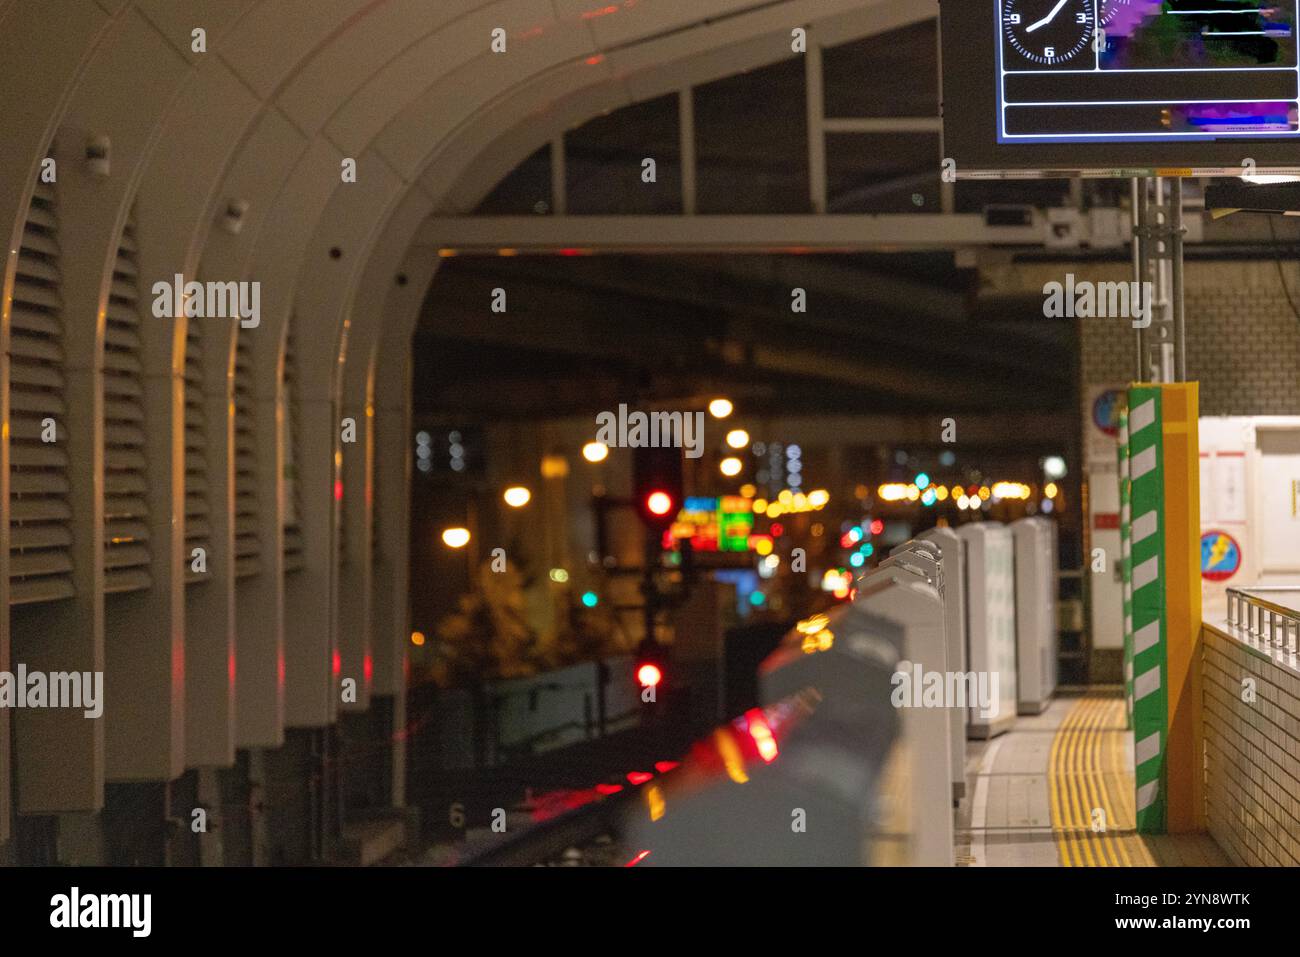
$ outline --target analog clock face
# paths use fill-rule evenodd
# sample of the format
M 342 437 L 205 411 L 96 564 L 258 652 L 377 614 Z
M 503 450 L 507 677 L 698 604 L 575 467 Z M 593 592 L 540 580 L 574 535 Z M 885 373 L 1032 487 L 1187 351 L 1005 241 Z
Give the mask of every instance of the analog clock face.
M 1055 67 L 1068 63 L 1090 48 L 1095 24 L 1093 0 L 1003 0 L 1003 32 L 1011 49 L 1029 63 Z
M 1118 14 L 1130 5 L 1131 0 L 1101 0 L 1100 5 L 1100 9 L 1101 27 L 1109 27 Z

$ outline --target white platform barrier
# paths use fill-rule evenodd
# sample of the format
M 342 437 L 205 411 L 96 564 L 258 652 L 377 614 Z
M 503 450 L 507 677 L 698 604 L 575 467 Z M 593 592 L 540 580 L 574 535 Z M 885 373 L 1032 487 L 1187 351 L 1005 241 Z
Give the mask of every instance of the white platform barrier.
M 941 589 L 945 610 L 945 631 L 949 670 L 963 674 L 967 672 L 966 604 L 964 551 L 961 540 L 951 528 L 934 528 L 918 536 L 919 540 L 936 544 L 940 550 Z M 953 792 L 954 800 L 960 799 L 966 792 L 965 769 L 965 744 L 967 733 L 967 709 L 950 711 L 950 728 Z
M 643 866 L 726 865 L 730 866 L 883 865 L 954 866 L 950 709 L 924 697 L 916 670 L 947 671 L 945 607 L 940 591 L 941 549 L 932 542 L 915 542 L 858 581 L 856 599 L 799 622 L 759 668 L 760 707 L 747 712 L 695 744 L 690 755 L 648 802 L 631 813 L 624 829 L 631 844 L 648 851 Z
M 1015 556 L 1016 630 L 1017 656 L 1017 713 L 1027 715 L 1040 714 L 1046 709 L 1056 689 L 1058 652 L 1057 612 L 1056 531 L 1054 523 L 1044 518 L 1036 516 L 1021 519 L 1011 524 Z
M 918 866 L 952 866 L 954 862 L 950 722 L 949 708 L 927 701 L 918 682 L 926 672 L 948 672 L 943 600 L 938 587 L 940 567 L 931 543 L 917 543 L 918 547 L 902 550 L 858 581 L 856 607 L 891 622 L 903 629 L 903 660 L 897 665 L 891 698 L 902 718 L 902 740 L 909 764 L 911 862 Z
M 997 677 L 997 708 L 971 707 L 968 711 L 968 731 L 972 738 L 988 738 L 1006 731 L 1014 724 L 1017 710 L 1017 694 L 1014 558 L 1012 535 L 1008 528 L 998 522 L 978 522 L 962 526 L 957 533 L 965 545 L 967 649 L 969 668 L 978 675 L 986 674 L 991 688 L 993 675 Z

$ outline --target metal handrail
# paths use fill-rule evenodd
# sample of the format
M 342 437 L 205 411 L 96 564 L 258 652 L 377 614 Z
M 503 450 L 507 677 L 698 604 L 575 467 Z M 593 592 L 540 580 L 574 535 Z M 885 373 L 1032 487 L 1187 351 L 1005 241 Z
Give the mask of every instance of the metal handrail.
M 1260 586 L 1247 589 L 1227 588 L 1227 618 L 1230 625 L 1262 641 L 1266 640 L 1279 649 L 1293 653 L 1300 651 L 1300 610 L 1273 602 L 1252 593 L 1257 592 L 1300 592 L 1300 586 Z

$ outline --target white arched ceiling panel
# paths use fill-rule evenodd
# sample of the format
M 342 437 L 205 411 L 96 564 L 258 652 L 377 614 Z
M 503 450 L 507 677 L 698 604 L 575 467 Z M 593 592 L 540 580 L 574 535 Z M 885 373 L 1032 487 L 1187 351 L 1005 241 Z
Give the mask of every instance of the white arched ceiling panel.
M 259 328 L 239 331 L 241 343 L 246 337 L 252 346 L 254 419 L 263 425 L 257 431 L 259 538 L 263 563 L 262 573 L 251 580 L 278 590 L 283 559 L 282 490 L 279 474 L 283 467 L 282 426 L 284 411 L 280 396 L 282 353 L 297 282 L 309 241 L 319 216 L 339 181 L 341 156 L 333 146 L 318 138 L 309 145 L 270 207 L 268 218 L 257 237 L 256 254 L 247 275 L 262 286 L 262 319 Z M 285 668 L 276 675 L 284 684 L 284 723 L 296 726 L 314 726 L 328 702 L 322 694 L 302 695 L 295 690 L 304 682 L 315 690 L 321 668 L 328 672 L 330 661 L 308 662 L 308 673 L 294 665 L 298 654 L 277 631 L 257 621 L 260 611 L 241 588 L 237 609 L 240 649 L 256 643 L 255 656 L 259 661 L 276 652 Z M 276 716 L 264 714 L 258 719 L 267 723 L 274 734 Z
M 446 164 L 434 161 L 427 147 L 430 137 L 441 143 L 457 122 L 486 114 L 489 126 L 498 122 L 504 130 L 520 116 L 552 104 L 558 97 L 578 87 L 579 92 L 570 96 L 573 121 L 584 118 L 583 111 L 610 107 L 609 98 L 600 92 L 608 86 L 610 73 L 626 73 L 638 62 L 636 53 L 640 53 L 643 62 L 655 63 L 665 77 L 670 73 L 663 68 L 665 50 L 648 53 L 636 48 L 615 55 L 628 58 L 626 66 L 617 57 L 612 68 L 602 56 L 598 70 L 586 71 L 588 57 L 574 59 L 589 50 L 584 43 L 569 39 L 552 51 L 539 44 L 529 49 L 534 61 L 514 60 L 511 67 L 536 66 L 537 70 L 524 88 L 507 82 L 483 90 L 468 104 L 463 96 L 448 102 L 441 89 L 484 88 L 483 82 L 470 83 L 467 75 L 457 82 L 448 76 L 417 103 L 389 122 L 377 145 L 391 154 L 398 150 L 407 164 L 417 155 L 428 170 L 427 189 L 446 192 Z M 723 69 L 702 67 L 702 78 L 711 78 L 755 62 L 770 62 L 788 54 L 788 24 L 800 22 L 811 13 L 838 15 L 858 9 L 856 0 L 821 1 L 816 7 L 810 3 L 790 4 L 779 11 L 769 8 L 645 45 L 650 48 L 669 43 L 677 51 L 703 52 L 739 38 L 749 40 L 740 54 L 728 57 Z M 373 106 L 392 98 L 380 95 L 398 75 L 407 86 L 412 79 L 395 66 L 367 87 L 369 92 L 358 93 L 330 127 L 339 132 L 335 140 L 345 139 L 349 112 L 364 103 L 365 115 L 373 128 L 378 122 Z M 471 66 L 512 55 L 481 53 L 459 72 L 467 73 Z M 895 1 L 876 5 L 895 17 L 906 5 Z M 467 166 L 477 157 L 471 148 L 462 153 L 462 162 Z M 561 60 L 553 69 L 545 69 L 545 53 Z M 631 100 L 631 94 L 614 97 L 614 104 Z M 575 6 L 569 13 L 581 20 L 583 11 Z M 478 105 L 494 101 L 493 109 L 484 109 Z M 768 35 L 747 39 L 757 30 Z M 873 8 L 870 15 L 879 20 L 881 13 Z M 410 50 L 423 52 L 423 45 L 413 45 Z M 570 36 L 581 40 L 581 34 L 570 30 Z M 707 35 L 702 39 L 682 40 L 697 35 Z M 501 107 L 501 102 L 511 105 L 509 111 Z M 434 153 L 438 160 L 447 158 Z
M 288 80 L 277 96 L 279 106 L 305 130 L 316 131 L 323 129 L 341 146 L 367 142 L 369 138 L 355 129 L 367 123 L 366 114 L 377 110 L 381 116 L 391 111 L 390 97 L 401 103 L 424 88 L 428 71 L 445 69 L 442 58 L 459 52 L 429 45 L 451 24 L 462 18 L 472 18 L 474 11 L 495 6 L 494 0 L 441 0 L 437 4 L 422 0 L 391 0 L 359 17 Z M 490 27 L 484 26 L 476 40 L 486 46 Z M 483 20 L 501 21 L 499 14 Z
M 340 703 L 339 681 L 352 678 L 358 689 L 357 705 L 368 703 L 368 586 L 341 598 L 349 608 L 343 622 L 347 636 L 336 630 L 340 624 L 339 571 L 335 528 L 336 510 L 369 493 L 366 469 L 353 469 L 359 488 L 344 483 L 339 468 L 345 459 L 368 455 L 370 424 L 364 410 L 355 415 L 356 442 L 341 445 L 341 417 L 338 393 L 341 331 L 345 338 L 350 320 L 348 299 L 366 265 L 358 251 L 368 248 L 386 210 L 406 186 L 376 155 L 362 157 L 358 181 L 335 191 L 320 219 L 307 251 L 306 281 L 300 284 L 294 306 L 295 339 L 300 361 L 300 376 L 294 381 L 295 399 L 302 413 L 295 438 L 296 468 L 302 500 L 298 517 L 303 537 L 303 569 L 285 582 L 286 719 L 290 725 L 322 724 L 332 719 Z M 323 714 L 315 707 L 322 700 L 330 706 Z M 328 669 L 332 662 L 338 673 L 331 675 Z
M 222 39 L 231 26 L 261 0 L 185 0 L 181 3 L 174 0 L 136 0 L 136 7 L 172 45 L 181 56 L 196 66 L 210 58 L 210 53 L 222 43 Z M 204 30 L 206 52 L 194 51 L 193 32 L 196 28 Z
M 239 235 L 208 224 L 199 274 L 205 280 L 246 279 L 257 251 L 257 242 L 288 174 L 307 151 L 308 141 L 278 110 L 263 111 L 218 190 L 219 202 L 241 201 L 248 204 Z M 277 576 L 268 573 L 238 582 L 238 602 L 228 593 L 223 602 L 234 606 L 237 674 L 234 706 L 236 747 L 275 747 L 283 742 L 283 710 L 282 643 L 283 599 Z M 256 336 L 258 329 L 243 330 L 232 324 L 226 335 L 207 338 L 204 353 L 205 408 L 209 422 L 221 421 L 231 428 L 232 382 L 236 336 Z M 220 553 L 212 558 L 223 565 L 223 577 L 233 579 L 235 539 L 232 435 L 226 435 L 221 497 L 213 502 L 212 516 L 220 520 L 212 538 Z M 260 397 L 256 411 L 270 423 L 266 434 L 274 444 L 265 467 L 273 472 L 280 467 L 278 396 Z M 262 537 L 273 534 L 278 517 L 274 492 L 263 510 Z
M 555 7 L 560 17 L 585 24 L 597 44 L 604 49 L 644 40 L 647 35 L 645 18 L 654 16 L 654 33 L 668 33 L 697 25 L 705 19 L 725 18 L 758 5 L 752 0 L 713 0 L 709 3 L 691 2 L 655 2 L 651 0 L 555 0 Z M 821 0 L 828 5 L 834 0 Z
M 789 24 L 804 22 L 814 12 L 828 16 L 815 22 L 818 37 L 828 42 L 840 42 L 933 16 L 932 3 L 919 5 L 898 0 L 883 0 L 864 9 L 857 0 L 819 1 L 815 3 L 797 3 L 733 18 L 663 40 L 654 40 L 622 50 L 602 63 L 604 67 L 614 60 L 617 85 L 582 62 L 569 62 L 545 73 L 477 115 L 475 124 L 461 126 L 450 140 L 443 140 L 429 158 L 421 181 L 429 194 L 462 209 L 472 208 L 508 171 L 559 132 L 610 109 L 677 89 L 685 75 L 698 84 L 789 56 Z M 390 267 L 366 272 L 376 278 L 400 267 L 410 273 L 426 252 L 394 259 Z M 671 59 L 661 44 L 696 55 L 684 62 Z M 363 282 L 360 301 L 370 301 L 384 292 Z M 401 233 L 403 228 L 396 219 L 387 228 Z M 380 376 L 381 389 L 388 380 Z
M 222 39 L 220 55 L 263 101 L 270 100 L 290 76 L 336 36 L 369 12 L 382 6 L 387 0 L 294 0 L 264 0 L 243 17 Z
M 258 365 L 257 376 L 259 387 L 275 382 L 283 338 L 309 242 L 321 212 L 325 208 L 339 183 L 343 156 L 331 143 L 318 139 L 312 141 L 283 183 L 256 241 L 256 253 L 250 268 L 249 277 L 261 282 L 262 322 L 257 329 L 244 331 L 254 339 Z
M 341 609 L 340 642 L 344 675 L 359 666 L 366 678 L 365 694 L 393 695 L 401 686 L 407 630 L 405 561 L 409 551 L 409 510 L 406 505 L 409 375 L 392 373 L 389 361 L 383 364 L 390 381 L 371 381 L 371 371 L 379 368 L 380 337 L 386 316 L 401 310 L 418 315 L 419 303 L 411 289 L 424 287 L 419 276 L 404 275 L 399 285 L 396 269 L 409 236 L 432 211 L 432 204 L 418 189 L 410 191 L 374 247 L 352 306 L 342 390 L 344 415 L 366 425 L 374 455 L 370 463 L 353 449 L 344 448 L 343 475 L 349 554 L 341 572 L 340 589 L 345 598 Z M 359 487 L 368 481 L 378 505 L 374 508 L 346 490 Z M 364 542 L 378 538 L 373 566 L 358 560 Z M 348 606 L 359 595 L 366 599 L 366 607 L 351 610 Z M 409 335 L 400 352 L 409 360 Z M 366 400 L 373 392 L 373 416 L 369 415 Z M 364 647 L 356 647 L 355 636 L 365 637 Z M 382 470 L 370 464 L 384 462 Z
M 882 0 L 865 6 L 858 0 L 807 0 L 732 18 L 675 35 L 610 52 L 604 63 L 619 80 L 621 90 L 602 84 L 573 64 L 551 72 L 497 103 L 449 141 L 427 143 L 430 153 L 420 180 L 442 209 L 461 213 L 471 211 L 494 184 L 549 139 L 606 111 L 669 93 L 688 85 L 704 83 L 790 57 L 790 26 L 814 20 L 817 40 L 835 44 L 934 17 L 934 4 L 902 0 Z M 457 181 L 463 173 L 468 183 Z
M 159 318 L 140 323 L 145 494 L 148 502 L 151 586 L 145 591 L 115 598 L 105 625 L 105 681 L 118 701 L 152 700 L 161 706 L 149 712 L 124 707 L 112 708 L 105 724 L 107 777 L 111 780 L 164 780 L 178 775 L 184 766 L 185 649 L 181 574 L 180 533 L 184 515 L 181 368 L 184 358 L 184 323 Z M 239 107 L 249 112 L 256 107 L 245 87 L 214 57 L 204 58 L 196 70 L 184 62 L 204 55 L 191 50 L 191 24 L 176 18 L 174 9 L 155 3 L 141 4 L 123 18 L 130 25 L 122 46 L 132 66 L 120 63 L 103 78 L 109 95 L 122 96 L 125 84 L 152 79 L 151 97 L 125 97 L 132 115 L 155 124 L 148 141 L 138 152 L 124 150 L 113 134 L 111 159 L 129 193 L 140 182 L 136 236 L 143 295 L 154 280 L 177 273 L 192 274 L 194 241 L 200 223 L 209 217 L 209 193 L 243 124 L 231 121 Z M 201 8 L 212 42 L 248 3 Z M 111 116 L 99 101 L 86 112 L 87 121 Z M 169 59 L 156 46 L 159 40 L 168 44 Z M 167 68 L 174 58 L 176 70 L 169 78 Z M 166 110 L 167 122 L 156 125 Z M 151 71 L 138 70 L 147 61 Z
M 64 109 L 81 63 L 109 22 L 104 12 L 76 0 L 51 0 L 47 4 L 9 3 L 0 12 L 0 63 L 5 64 L 6 78 L 2 96 L 5 115 L 5 134 L 0 139 L 0 233 L 4 238 L 4 267 L 0 275 L 0 420 L 5 424 L 0 440 L 0 670 L 11 670 L 10 619 L 9 611 L 10 547 L 9 361 L 12 296 L 22 239 L 41 160 Z M 0 709 L 0 843 L 9 838 L 11 782 L 10 713 Z M 71 20 L 67 29 L 49 31 L 50 16 Z M 52 33 L 45 42 L 36 42 Z
M 279 110 L 272 108 L 263 112 L 241 145 L 217 191 L 219 202 L 241 201 L 248 204 L 239 233 L 233 234 L 211 222 L 203 231 L 201 271 L 208 278 L 222 277 L 243 278 L 251 266 L 258 248 L 258 240 L 271 215 L 273 204 L 294 167 L 302 160 L 310 142 Z
M 227 318 L 164 319 L 150 317 L 143 327 L 151 529 L 158 598 L 121 611 L 137 615 L 137 622 L 119 622 L 148 644 L 154 661 L 167 657 L 159 643 L 171 639 L 170 659 L 183 664 L 168 675 L 142 669 L 133 678 L 135 695 L 149 700 L 165 692 L 162 681 L 182 682 L 184 720 L 177 730 L 171 777 L 189 764 L 222 765 L 234 759 L 231 672 L 234 632 L 227 557 L 233 545 L 221 528 L 228 448 L 223 440 L 226 402 L 212 403 L 203 396 L 209 376 L 224 384 L 219 354 L 205 369 L 198 356 L 199 401 L 205 427 L 194 436 L 204 442 L 206 460 L 199 490 L 207 507 L 207 523 L 217 529 L 203 538 L 204 587 L 187 593 L 182 580 L 193 558 L 184 547 L 187 532 L 185 460 L 187 415 L 182 379 L 187 355 L 187 333 L 193 333 L 199 348 L 210 342 L 218 355 L 238 321 Z M 151 302 L 150 283 L 197 276 L 200 241 L 206 236 L 218 199 L 215 192 L 231 154 L 245 132 L 246 118 L 255 114 L 260 104 L 218 56 L 204 59 L 170 111 L 164 132 L 147 168 L 136 201 L 141 273 Z M 169 634 L 160 634 L 162 623 L 170 624 Z
M 0 63 L 4 63 L 5 81 L 2 93 L 5 110 L 5 134 L 0 139 L 0 226 L 4 231 L 8 266 L 3 284 L 4 304 L 9 302 L 14 264 L 30 197 L 43 158 L 72 91 L 87 53 L 105 33 L 109 18 L 83 0 L 49 0 L 44 4 L 11 3 L 0 20 Z M 60 29 L 50 30 L 52 19 L 60 23 Z
M 378 349 L 386 317 L 392 310 L 388 299 L 419 300 L 420 294 L 409 289 L 413 286 L 419 288 L 419 277 L 401 271 L 400 264 L 409 247 L 409 238 L 434 210 L 432 202 L 419 188 L 403 192 L 400 202 L 391 204 L 392 213 L 377 238 L 357 287 L 356 297 L 352 305 L 347 360 L 344 366 L 343 396 L 345 402 L 356 400 L 365 384 L 364 362 L 351 361 Z M 386 392 L 385 385 L 377 387 L 377 395 Z M 403 278 L 399 285 L 399 272 Z
M 24 714 L 17 727 L 21 812 L 99 807 L 105 773 L 131 760 L 121 733 L 133 699 L 114 680 L 130 672 L 134 650 L 130 641 L 107 643 L 104 630 L 102 465 L 103 461 L 102 347 L 112 271 L 143 159 L 154 142 L 161 116 L 187 67 L 184 61 L 137 11 L 129 10 L 115 20 L 88 61 L 58 133 L 62 297 L 68 321 L 65 339 L 66 420 L 58 423 L 72 464 L 70 492 L 74 597 L 14 617 L 14 639 L 29 668 L 46 671 L 104 671 L 105 677 L 104 720 L 86 721 L 58 711 Z M 84 148 L 88 136 L 108 135 L 119 174 L 100 181 L 84 168 Z M 166 732 L 167 708 L 162 703 L 164 731 L 143 743 L 148 751 L 170 747 Z M 59 754 L 47 747 L 52 739 L 62 743 Z M 150 63 L 150 72 L 136 70 L 138 63 Z
M 428 157 L 427 135 L 443 136 L 458 123 L 468 120 L 498 97 L 516 89 L 556 66 L 589 54 L 591 49 L 581 33 L 559 30 L 517 44 L 508 55 L 486 54 L 487 64 L 480 58 L 465 63 L 446 75 L 422 96 L 396 116 L 376 138 L 376 146 L 408 180 L 416 178 Z M 490 69 L 499 62 L 500 68 Z

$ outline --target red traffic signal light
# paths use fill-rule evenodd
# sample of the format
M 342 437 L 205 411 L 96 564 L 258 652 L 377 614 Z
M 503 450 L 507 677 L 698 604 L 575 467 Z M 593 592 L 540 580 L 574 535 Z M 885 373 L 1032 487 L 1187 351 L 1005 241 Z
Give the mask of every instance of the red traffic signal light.
M 682 459 L 680 448 L 644 447 L 633 450 L 633 500 L 640 519 L 651 529 L 660 530 L 668 528 L 676 518 L 683 500 Z

